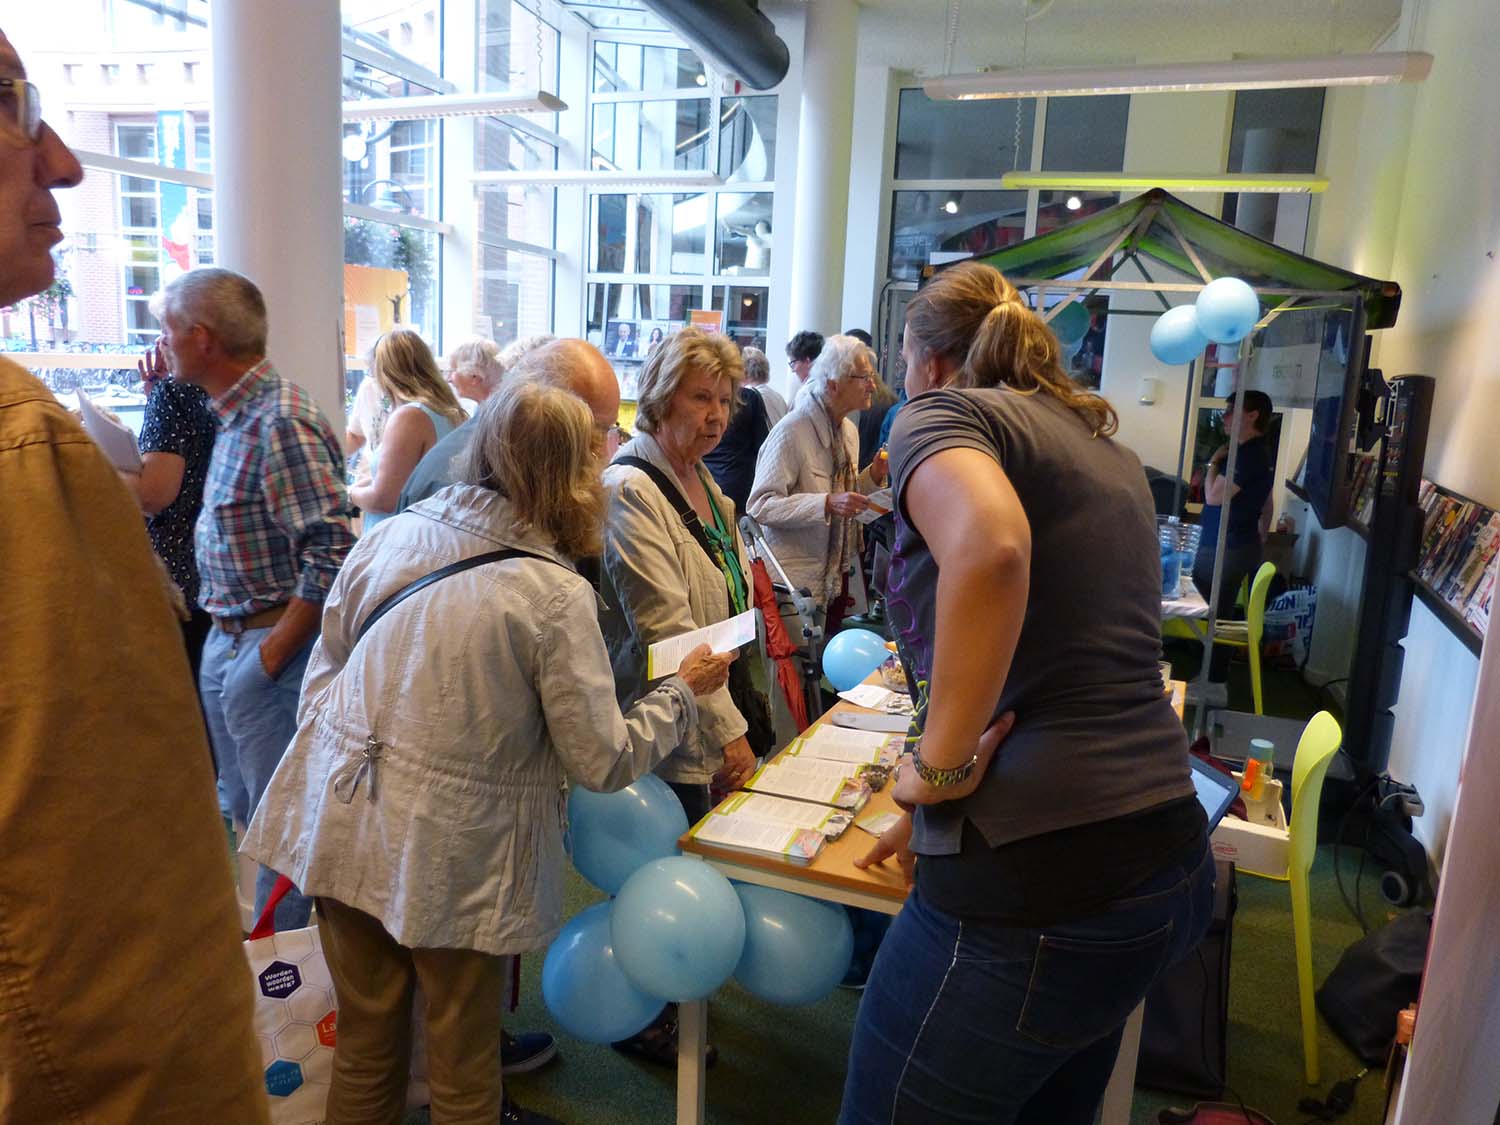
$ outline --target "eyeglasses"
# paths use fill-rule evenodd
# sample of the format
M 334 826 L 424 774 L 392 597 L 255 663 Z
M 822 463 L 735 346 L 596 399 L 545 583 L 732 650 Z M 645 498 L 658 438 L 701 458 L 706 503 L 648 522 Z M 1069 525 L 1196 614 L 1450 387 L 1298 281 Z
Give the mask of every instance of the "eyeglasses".
M 42 134 L 42 116 L 39 90 L 34 84 L 24 79 L 0 78 L 0 128 L 13 127 L 15 131 L 32 143 L 39 141 Z

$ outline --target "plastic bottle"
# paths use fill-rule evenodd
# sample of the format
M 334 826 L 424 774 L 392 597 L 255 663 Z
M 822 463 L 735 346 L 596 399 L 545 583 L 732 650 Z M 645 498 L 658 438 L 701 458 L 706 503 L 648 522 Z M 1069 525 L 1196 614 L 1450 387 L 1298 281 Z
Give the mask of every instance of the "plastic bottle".
M 1275 764 L 1274 744 L 1268 740 L 1259 738 L 1250 740 L 1250 749 L 1244 767 L 1241 785 L 1243 791 L 1249 800 L 1258 802 L 1263 800 L 1265 796 L 1266 783 L 1274 778 Z

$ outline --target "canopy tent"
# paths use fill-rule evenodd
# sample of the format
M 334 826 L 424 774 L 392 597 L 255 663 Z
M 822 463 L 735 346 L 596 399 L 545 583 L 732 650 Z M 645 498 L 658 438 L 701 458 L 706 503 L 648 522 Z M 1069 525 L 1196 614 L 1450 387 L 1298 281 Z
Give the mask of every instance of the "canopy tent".
M 1238 277 L 1252 286 L 1267 306 L 1281 311 L 1304 299 L 1357 294 L 1363 298 L 1368 329 L 1381 329 L 1395 325 L 1402 292 L 1396 283 L 1362 276 L 1296 253 L 1266 241 L 1202 212 L 1162 189 L 1155 189 L 1058 229 L 975 259 L 998 269 L 1020 288 L 1044 288 L 1083 292 L 1099 289 L 1194 293 L 1210 280 L 1226 276 Z M 1112 281 L 1116 270 L 1131 261 L 1149 280 L 1153 263 L 1162 265 L 1199 282 Z

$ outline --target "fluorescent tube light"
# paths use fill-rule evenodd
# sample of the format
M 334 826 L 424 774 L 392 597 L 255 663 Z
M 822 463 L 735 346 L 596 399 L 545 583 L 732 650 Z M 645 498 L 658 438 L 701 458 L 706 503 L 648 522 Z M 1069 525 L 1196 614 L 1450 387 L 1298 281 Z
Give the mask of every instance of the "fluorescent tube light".
M 1383 84 L 1420 81 L 1428 76 L 1433 58 L 1424 52 L 1378 52 L 1360 54 L 1313 56 L 1285 59 L 1240 59 L 1224 61 L 1070 68 L 1000 70 L 927 79 L 923 91 L 931 98 L 941 100 L 975 100 L 1047 96 L 1054 97 L 1111 94 Z
M 465 116 L 507 115 L 562 112 L 568 105 L 552 94 L 542 90 L 533 93 L 513 94 L 492 93 L 428 95 L 343 101 L 342 119 L 346 122 L 429 119 Z
M 525 170 L 482 171 L 472 174 L 472 182 L 479 185 L 524 186 L 576 186 L 626 188 L 665 188 L 675 190 L 723 186 L 724 180 L 718 174 L 707 171 L 679 171 L 675 170 L 639 171 L 608 169 L 539 169 Z
M 1002 189 L 1035 189 L 1057 191 L 1141 191 L 1159 187 L 1175 191 L 1300 194 L 1322 193 L 1331 183 L 1326 177 L 1314 175 L 1259 173 L 1228 173 L 1206 174 L 1107 172 L 1013 171 L 1001 174 Z

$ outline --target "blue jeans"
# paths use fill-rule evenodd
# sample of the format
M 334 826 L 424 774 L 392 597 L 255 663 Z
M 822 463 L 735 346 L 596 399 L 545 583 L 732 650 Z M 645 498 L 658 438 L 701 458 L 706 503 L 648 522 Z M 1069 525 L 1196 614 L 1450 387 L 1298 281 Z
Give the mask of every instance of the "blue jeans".
M 931 907 L 915 889 L 885 938 L 857 1015 L 839 1125 L 920 1125 L 967 1122 L 989 1125 L 1091 1125 L 1118 1053 L 1123 1025 L 1162 972 L 1196 947 L 1206 933 L 1212 914 L 1214 866 L 1206 842 L 1095 917 L 1038 930 L 956 918 Z
M 259 647 L 270 628 L 250 629 L 236 636 L 214 626 L 205 644 L 199 676 L 200 693 L 217 769 L 220 807 L 225 815 L 248 825 L 272 776 L 297 729 L 296 717 L 302 679 L 311 651 L 310 643 L 272 680 L 260 662 Z M 281 901 L 275 913 L 276 930 L 303 928 L 308 924 L 311 901 L 294 890 Z M 257 879 L 255 910 L 260 913 L 276 880 L 276 873 L 262 867 Z

